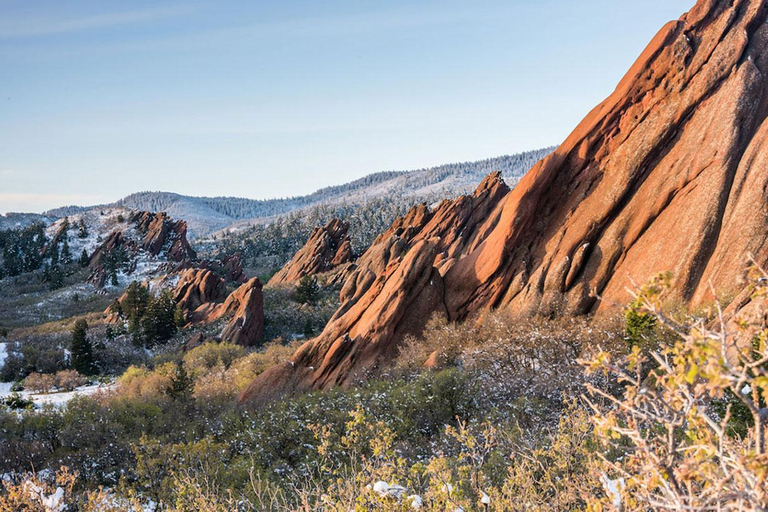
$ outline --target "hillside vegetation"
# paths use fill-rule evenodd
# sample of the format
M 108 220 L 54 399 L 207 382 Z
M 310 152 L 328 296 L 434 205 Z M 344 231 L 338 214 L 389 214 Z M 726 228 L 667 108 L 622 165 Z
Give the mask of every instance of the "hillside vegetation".
M 141 192 L 130 195 L 112 204 L 87 207 L 79 206 L 69 206 L 50 210 L 44 214 L 50 217 L 61 217 L 96 208 L 121 207 L 143 211 L 165 211 L 172 217 L 187 221 L 191 238 L 206 235 L 245 221 L 245 225 L 258 221 L 265 221 L 284 214 L 322 205 L 334 205 L 343 204 L 349 207 L 362 204 L 374 199 L 409 197 L 411 204 L 429 197 L 449 197 L 468 192 L 486 175 L 494 171 L 501 171 L 510 184 L 516 183 L 536 162 L 550 153 L 554 148 L 537 150 L 473 162 L 447 164 L 431 168 L 411 171 L 383 172 L 372 174 L 346 184 L 324 188 L 305 196 L 264 200 L 259 200 L 231 197 L 192 197 L 166 192 Z

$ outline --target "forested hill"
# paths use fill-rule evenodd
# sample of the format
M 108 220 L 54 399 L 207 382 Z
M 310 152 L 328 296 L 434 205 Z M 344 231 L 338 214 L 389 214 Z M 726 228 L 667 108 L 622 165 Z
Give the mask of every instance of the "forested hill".
M 167 211 L 172 217 L 187 220 L 191 237 L 198 237 L 227 227 L 239 221 L 265 219 L 313 206 L 332 203 L 361 204 L 373 199 L 385 197 L 395 194 L 399 196 L 428 197 L 443 192 L 450 196 L 472 190 L 483 177 L 493 171 L 501 171 L 508 183 L 513 184 L 536 162 L 550 153 L 555 148 L 547 148 L 473 162 L 448 164 L 419 170 L 375 173 L 346 184 L 324 188 L 305 196 L 264 200 L 229 197 L 193 197 L 167 192 L 141 192 L 129 195 L 113 204 L 87 207 L 71 206 L 54 209 L 45 213 L 49 218 L 75 214 L 93 208 L 118 206 L 147 211 Z

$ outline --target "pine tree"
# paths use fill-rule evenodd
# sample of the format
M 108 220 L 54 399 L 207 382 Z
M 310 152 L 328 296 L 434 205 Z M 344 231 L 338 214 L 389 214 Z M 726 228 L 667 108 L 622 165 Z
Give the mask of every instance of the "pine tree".
M 61 252 L 61 256 L 60 258 L 62 263 L 66 265 L 72 263 L 72 256 L 69 244 L 67 239 L 65 236 L 63 243 Z
M 91 343 L 87 336 L 88 325 L 85 319 L 80 319 L 76 321 L 72 333 L 71 358 L 71 367 L 83 375 L 90 375 L 94 373 L 95 369 L 93 350 Z
M 167 389 L 167 394 L 175 401 L 187 402 L 191 399 L 194 386 L 194 381 L 187 372 L 183 362 L 178 362 L 175 373 L 171 380 L 171 384 Z
M 88 237 L 88 232 L 87 228 L 83 219 L 81 218 L 78 224 L 78 237 L 82 239 L 84 239 Z
M 182 329 L 186 325 L 187 321 L 185 311 L 181 306 L 177 304 L 175 311 L 174 318 L 174 322 L 178 329 Z
M 51 261 L 51 265 L 57 265 L 59 262 L 59 250 L 58 243 L 59 242 L 51 244 L 51 245 L 48 252 Z
M 168 340 L 177 333 L 176 316 L 176 303 L 173 297 L 169 291 L 165 290 L 158 295 L 150 300 L 141 322 L 144 338 L 146 343 L 151 344 Z
M 86 267 L 89 265 L 90 259 L 86 250 L 87 249 L 83 249 L 79 259 L 79 263 L 81 267 Z
M 320 288 L 316 277 L 314 276 L 305 275 L 301 279 L 295 291 L 295 300 L 300 303 L 305 304 L 315 303 L 319 298 Z
M 51 290 L 56 290 L 60 288 L 64 285 L 64 277 L 63 273 L 59 264 L 58 263 L 51 266 L 49 272 L 48 276 L 49 288 Z

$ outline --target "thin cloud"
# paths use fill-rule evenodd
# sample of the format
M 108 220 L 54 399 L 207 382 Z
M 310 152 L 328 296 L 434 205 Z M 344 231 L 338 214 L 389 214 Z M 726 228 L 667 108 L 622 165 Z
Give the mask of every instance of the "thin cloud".
M 470 8 L 462 7 L 447 9 L 437 4 L 378 9 L 354 14 L 344 14 L 276 20 L 257 20 L 245 21 L 229 26 L 217 28 L 198 27 L 187 32 L 164 37 L 151 37 L 105 44 L 97 46 L 83 46 L 74 51 L 71 47 L 63 52 L 68 53 L 104 54 L 119 51 L 151 51 L 188 49 L 193 46 L 207 46 L 214 44 L 231 43 L 235 41 L 287 39 L 305 39 L 335 37 L 346 37 L 377 33 L 387 33 L 433 26 L 488 22 L 506 14 L 496 9 Z M 0 40 L 3 36 L 2 24 L 0 25 Z
M 177 16 L 189 12 L 189 8 L 162 8 L 99 14 L 67 19 L 7 19 L 0 22 L 0 39 L 8 39 L 27 38 L 95 30 L 115 26 L 132 24 Z

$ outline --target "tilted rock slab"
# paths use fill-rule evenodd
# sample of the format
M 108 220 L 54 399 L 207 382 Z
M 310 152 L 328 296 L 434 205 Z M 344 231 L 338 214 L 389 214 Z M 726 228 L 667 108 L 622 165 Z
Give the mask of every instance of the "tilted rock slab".
M 405 333 L 419 331 L 430 314 L 440 311 L 451 320 L 463 320 L 493 308 L 503 308 L 517 315 L 600 314 L 627 303 L 632 283 L 643 283 L 660 271 L 672 271 L 676 278 L 670 295 L 693 308 L 715 300 L 712 291 L 737 294 L 743 287 L 749 253 L 763 266 L 768 260 L 768 146 L 768 23 L 768 0 L 700 0 L 690 12 L 663 27 L 607 100 L 596 107 L 554 153 L 534 166 L 513 191 L 503 195 L 480 222 L 468 223 L 457 239 L 445 238 L 453 222 L 465 226 L 468 213 L 412 212 L 402 220 L 401 237 L 386 237 L 367 251 L 345 283 L 341 308 L 322 334 L 299 349 L 291 361 L 260 376 L 243 396 L 243 400 L 260 399 L 270 394 L 345 385 L 390 361 Z M 450 204 L 451 212 L 477 200 L 477 195 Z
M 283 268 L 270 279 L 267 286 L 276 286 L 294 284 L 307 275 L 315 275 L 327 272 L 352 261 L 353 257 L 351 242 L 348 235 L 349 224 L 338 219 L 334 219 L 323 227 L 314 229 L 306 243 Z

